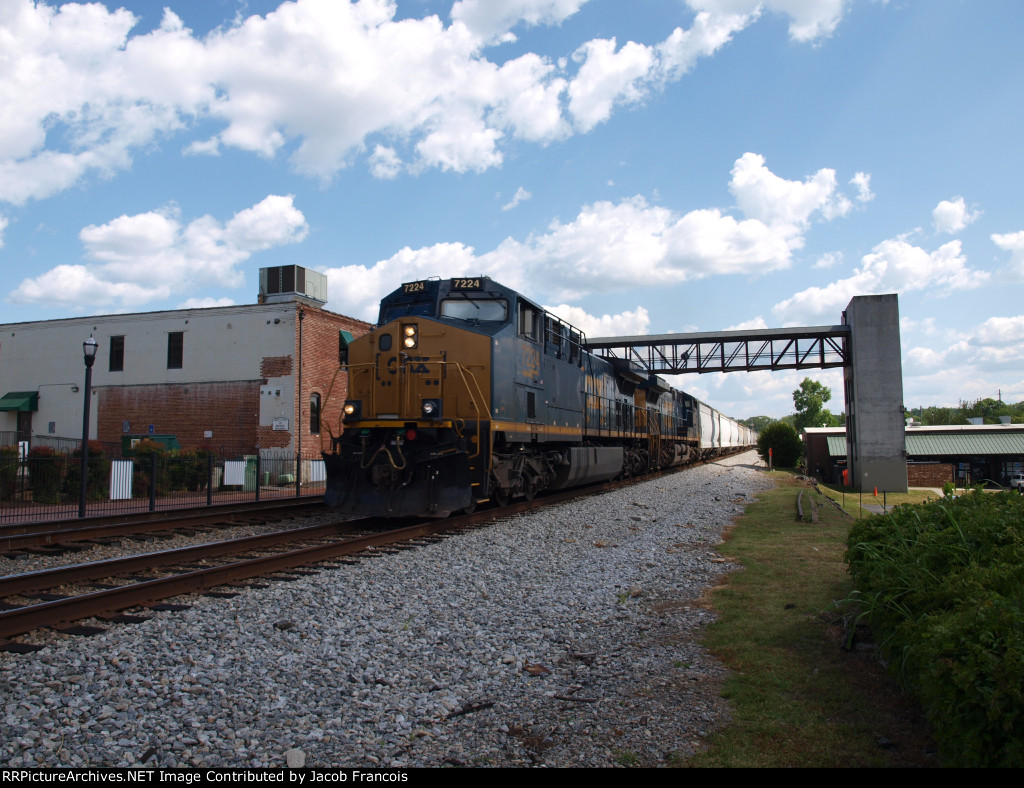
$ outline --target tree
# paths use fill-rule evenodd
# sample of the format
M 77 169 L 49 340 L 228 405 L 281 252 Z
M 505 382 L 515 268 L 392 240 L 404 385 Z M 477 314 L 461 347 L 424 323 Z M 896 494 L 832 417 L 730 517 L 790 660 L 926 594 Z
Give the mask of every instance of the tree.
M 839 420 L 823 407 L 831 398 L 831 390 L 819 382 L 805 378 L 798 389 L 794 390 L 793 397 L 796 413 L 794 420 L 794 426 L 798 432 L 808 427 L 839 426 Z
M 804 444 L 796 430 L 786 422 L 778 421 L 765 428 L 758 436 L 758 452 L 764 461 L 768 462 L 770 448 L 772 452 L 772 462 L 774 466 L 795 467 L 798 461 L 802 458 L 804 451 Z
M 760 415 L 742 420 L 742 423 L 759 433 L 776 420 L 771 417 Z
M 925 425 L 964 425 L 969 418 L 981 417 L 986 424 L 997 424 L 1001 416 L 1011 416 L 1014 423 L 1020 423 L 1024 414 L 1024 402 L 1013 404 L 990 398 L 984 398 L 972 402 L 960 401 L 956 407 L 933 406 L 915 409 L 913 415 Z

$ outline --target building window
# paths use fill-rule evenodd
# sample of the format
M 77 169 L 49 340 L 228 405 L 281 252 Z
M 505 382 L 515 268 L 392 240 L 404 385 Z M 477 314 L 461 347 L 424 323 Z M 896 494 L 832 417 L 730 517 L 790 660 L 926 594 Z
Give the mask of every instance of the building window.
M 183 332 L 170 332 L 168 336 L 167 369 L 181 369 L 183 365 Z
M 109 371 L 124 371 L 124 336 L 110 336 L 109 363 Z
M 312 393 L 310 397 L 309 409 L 310 415 L 310 434 L 320 434 L 321 397 L 319 393 Z

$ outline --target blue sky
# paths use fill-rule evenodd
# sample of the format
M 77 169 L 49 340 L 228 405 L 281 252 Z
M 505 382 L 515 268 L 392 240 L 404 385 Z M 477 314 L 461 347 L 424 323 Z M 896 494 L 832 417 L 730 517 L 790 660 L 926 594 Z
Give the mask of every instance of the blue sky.
M 984 397 L 1024 400 L 1024 213 L 1019 191 L 1023 172 L 1024 5 L 1017 0 L 543 0 L 181 1 L 56 6 L 22 0 L 0 0 L 0 247 L 4 322 L 256 301 L 259 267 L 296 263 L 328 273 L 330 309 L 372 321 L 379 296 L 412 278 L 485 274 L 518 288 L 595 336 L 837 323 L 852 295 L 899 292 L 906 405 L 948 404 Z M 737 417 L 788 414 L 801 372 L 676 377 L 676 384 Z M 834 390 L 833 410 L 842 410 L 839 372 L 812 373 Z

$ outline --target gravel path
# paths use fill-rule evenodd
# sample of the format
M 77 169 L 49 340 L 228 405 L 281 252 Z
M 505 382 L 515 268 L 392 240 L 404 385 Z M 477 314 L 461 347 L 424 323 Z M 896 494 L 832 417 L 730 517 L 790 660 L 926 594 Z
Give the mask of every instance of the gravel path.
M 0 654 L 0 762 L 9 767 L 32 766 L 279 766 L 304 760 L 307 766 L 439 766 L 443 765 L 656 766 L 691 753 L 727 714 L 717 688 L 724 671 L 695 641 L 712 617 L 697 599 L 728 567 L 715 553 L 723 530 L 767 482 L 750 453 L 608 494 L 566 504 L 410 550 L 390 552 L 226 600 L 197 597 L 187 612 L 157 614 L 144 624 L 122 625 L 92 639 L 53 635 L 51 646 L 31 655 Z

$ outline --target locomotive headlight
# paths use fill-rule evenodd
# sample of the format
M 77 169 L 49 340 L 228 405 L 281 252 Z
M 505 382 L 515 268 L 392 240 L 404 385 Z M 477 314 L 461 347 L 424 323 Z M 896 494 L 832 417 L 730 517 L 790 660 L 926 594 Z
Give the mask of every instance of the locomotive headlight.
M 347 400 L 343 407 L 343 420 L 351 420 L 359 418 L 361 411 L 361 401 L 355 400 Z
M 403 347 L 407 349 L 413 349 L 417 347 L 418 343 L 418 329 L 416 325 L 404 325 L 402 331 L 402 339 Z
M 421 403 L 421 411 L 424 417 L 428 419 L 439 419 L 441 416 L 441 400 L 437 399 L 424 399 Z

